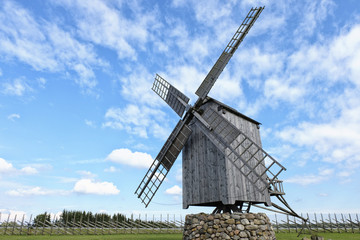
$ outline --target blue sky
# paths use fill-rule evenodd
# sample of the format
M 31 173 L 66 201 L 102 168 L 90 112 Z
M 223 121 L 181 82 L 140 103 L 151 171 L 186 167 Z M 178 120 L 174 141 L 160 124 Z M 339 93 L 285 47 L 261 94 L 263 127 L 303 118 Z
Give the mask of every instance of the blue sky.
M 231 106 L 261 123 L 261 132 L 264 149 L 288 168 L 279 178 L 284 180 L 287 201 L 297 212 L 359 212 L 360 186 L 360 107 L 360 5 L 356 0 L 342 1 L 226 1 L 207 0 L 185 1 L 69 1 L 15 1 L 3 0 L 0 6 L 0 212 L 16 212 L 37 213 L 46 211 L 56 213 L 64 209 L 132 213 L 186 213 L 213 210 L 200 208 L 182 210 L 181 187 L 181 156 L 176 162 L 147 210 L 133 193 L 150 165 L 178 120 L 178 116 L 150 89 L 156 72 L 191 98 L 192 104 L 197 99 L 195 92 L 252 6 L 266 5 L 265 9 L 214 86 L 209 95 Z

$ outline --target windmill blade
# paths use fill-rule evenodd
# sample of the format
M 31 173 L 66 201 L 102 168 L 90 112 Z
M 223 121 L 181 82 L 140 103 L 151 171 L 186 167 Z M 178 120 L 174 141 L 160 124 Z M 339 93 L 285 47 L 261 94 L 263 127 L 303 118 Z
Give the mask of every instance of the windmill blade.
M 228 150 L 224 151 L 227 153 L 226 157 L 234 162 L 241 161 L 241 167 L 239 170 L 246 178 L 256 186 L 257 181 L 261 182 L 259 191 L 264 191 L 270 185 L 275 188 L 278 176 L 283 170 L 287 170 L 283 166 L 235 126 L 223 117 L 218 112 L 208 107 L 204 112 L 202 116 L 204 119 L 210 126 L 212 130 L 210 131 L 206 128 L 202 127 L 202 130 L 216 146 L 223 146 L 221 147 Z
M 246 18 L 245 18 L 240 26 L 215 64 L 210 71 L 198 89 L 197 88 L 196 94 L 202 99 L 204 99 L 210 91 L 212 87 L 236 50 L 239 46 L 258 17 L 264 8 L 263 6 L 258 8 L 252 8 L 249 12 Z
M 191 129 L 181 120 L 180 120 L 167 140 L 159 153 L 152 164 L 135 192 L 141 200 L 145 205 L 146 208 L 150 202 L 159 188 L 176 159 L 184 146 L 187 140 L 191 134 Z
M 153 85 L 152 90 L 158 95 L 181 117 L 186 109 L 187 105 L 188 107 L 189 98 L 173 86 L 160 76 L 157 73 Z

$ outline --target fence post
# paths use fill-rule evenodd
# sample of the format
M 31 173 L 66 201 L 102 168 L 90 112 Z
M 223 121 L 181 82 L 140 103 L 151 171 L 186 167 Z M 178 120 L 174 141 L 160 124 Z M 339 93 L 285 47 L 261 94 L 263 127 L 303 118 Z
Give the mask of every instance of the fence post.
M 342 219 L 345 231 L 346 232 L 347 232 L 346 223 L 344 219 L 343 214 L 341 214 Z
M 277 215 L 275 213 L 275 219 L 277 232 L 279 232 L 279 228 L 277 219 Z
M 21 235 L 22 234 L 22 230 L 24 221 L 25 214 L 23 214 L 22 220 L 20 228 L 19 235 Z
M 32 219 L 32 215 L 31 213 L 30 218 L 28 225 L 28 228 L 27 235 L 30 235 L 30 231 L 32 227 L 31 224 Z
M 131 214 L 131 225 L 130 223 L 131 229 L 131 233 L 133 233 L 133 214 Z
M 326 232 L 325 223 L 324 222 L 323 215 L 324 214 L 320 213 L 321 215 L 322 227 L 324 231 L 325 232 Z
M 79 234 L 82 235 L 82 224 L 83 214 L 81 214 L 80 217 L 80 225 Z
M 174 234 L 176 231 L 176 218 L 174 213 L 174 223 L 173 221 L 174 227 Z
M 169 219 L 169 214 L 167 214 L 167 232 L 169 233 L 170 232 Z
M 17 214 L 15 214 L 15 216 L 12 229 L 11 234 L 12 236 L 14 233 L 15 226 L 16 224 Z
M 337 219 L 336 213 L 334 213 L 336 224 L 336 228 L 337 226 L 338 233 L 340 233 L 340 229 L 338 220 Z
M 9 213 L 6 225 L 5 226 L 5 230 L 4 235 L 6 235 L 7 230 L 9 223 L 9 221 L 11 213 Z
M 331 216 L 330 213 L 328 214 L 330 226 L 331 232 L 333 232 L 332 224 L 331 220 Z
M 290 224 L 289 215 L 286 215 L 287 224 L 286 224 L 288 228 L 289 233 L 290 231 Z
M 353 223 L 351 218 L 351 214 L 349 212 L 349 217 L 351 229 L 352 229 L 352 233 L 354 233 Z

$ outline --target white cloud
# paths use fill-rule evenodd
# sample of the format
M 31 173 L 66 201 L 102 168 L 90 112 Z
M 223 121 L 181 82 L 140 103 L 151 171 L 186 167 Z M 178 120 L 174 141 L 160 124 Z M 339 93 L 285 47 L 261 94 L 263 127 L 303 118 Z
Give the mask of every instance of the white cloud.
M 285 180 L 283 181 L 287 183 L 292 183 L 299 184 L 305 186 L 307 185 L 320 183 L 327 180 L 333 175 L 334 171 L 334 169 L 330 169 L 326 168 L 324 169 L 320 169 L 318 170 L 318 174 L 313 174 L 303 175 L 301 176 L 299 175 L 291 177 Z
M 274 78 L 270 78 L 265 81 L 265 90 L 264 94 L 267 99 L 272 99 L 283 100 L 286 102 L 295 102 L 300 99 L 299 98 L 303 96 L 305 92 L 305 90 L 298 86 L 291 86 L 289 82 L 288 82 L 284 79 Z
M 90 127 L 95 128 L 96 126 L 94 122 L 89 120 L 85 119 L 85 124 Z
M 50 23 L 43 19 L 38 21 L 34 16 L 20 5 L 10 1 L 6 1 L 0 14 L 0 43 L 1 47 L 0 52 L 8 57 L 15 58 L 29 65 L 37 71 L 64 72 L 64 69 L 76 73 L 79 77 L 73 77 L 78 84 L 84 89 L 91 89 L 95 87 L 97 83 L 94 73 L 92 69 L 98 66 L 106 66 L 107 64 L 98 59 L 91 45 L 83 43 L 75 39 L 71 31 L 65 31 L 55 24 Z M 6 85 L 6 92 L 21 96 L 26 89 L 23 84 L 18 83 L 15 85 Z M 40 77 L 39 86 L 44 87 L 44 81 Z
M 288 183 L 292 183 L 299 184 L 305 186 L 311 184 L 316 184 L 321 182 L 327 179 L 323 176 L 315 175 L 304 175 L 302 176 L 297 176 L 291 177 L 285 180 L 284 182 Z
M 89 171 L 83 170 L 78 171 L 76 172 L 82 176 L 82 178 L 91 179 L 95 178 L 97 175 L 93 173 L 92 173 Z
M 116 195 L 120 193 L 120 191 L 113 183 L 104 181 L 105 182 L 95 182 L 94 180 L 90 179 L 81 179 L 75 183 L 75 185 L 73 189 L 74 192 L 82 194 L 86 194 L 105 195 Z
M 175 178 L 178 182 L 182 182 L 183 179 L 181 178 L 183 177 L 182 172 L 182 168 L 178 168 L 176 172 L 176 174 Z
M 37 172 L 39 171 L 35 168 L 30 166 L 26 166 L 20 169 L 15 168 L 12 164 L 6 161 L 5 159 L 1 158 L 0 159 L 0 174 L 20 174 L 31 175 L 39 173 Z
M 303 10 L 303 15 L 302 20 L 294 32 L 295 37 L 296 35 L 295 41 L 300 42 L 305 37 L 311 36 L 316 33 L 317 27 L 325 20 L 327 16 L 331 14 L 336 4 L 331 0 L 322 0 L 320 1 L 307 1 Z
M 3 86 L 2 92 L 7 95 L 11 95 L 20 96 L 24 95 L 25 92 L 31 90 L 31 89 L 26 83 L 23 79 L 16 79 L 11 83 L 4 83 L 2 84 Z
M 152 108 L 142 105 L 129 104 L 124 108 L 112 108 L 108 109 L 105 115 L 106 121 L 103 125 L 103 127 L 109 127 L 121 130 L 125 130 L 129 133 L 137 135 L 143 138 L 148 138 L 148 133 L 154 134 L 154 130 L 155 132 L 157 128 L 153 128 L 157 121 L 164 120 L 164 113 L 160 110 Z M 166 128 L 166 124 L 162 126 Z
M 6 161 L 5 159 L 1 158 L 0 159 L 0 173 L 9 173 L 15 171 L 15 169 L 12 164 Z
M 135 3 L 128 3 L 122 2 L 117 4 L 103 1 L 92 1 L 91 3 L 80 1 L 63 1 L 56 3 L 62 5 L 72 11 L 76 11 L 75 20 L 78 30 L 78 31 L 82 38 L 97 44 L 113 49 L 117 52 L 119 58 L 125 58 L 136 59 L 137 54 L 134 48 L 145 44 L 150 38 L 150 28 L 157 25 L 155 18 L 157 15 L 147 9 L 146 11 Z M 127 3 L 131 13 L 127 17 L 123 16 L 122 7 Z
M 28 167 L 24 167 L 20 169 L 20 173 L 30 175 L 37 174 L 38 172 L 38 170 L 37 169 L 33 167 L 27 166 Z
M 165 193 L 171 195 L 180 195 L 182 194 L 182 190 L 178 185 L 174 185 L 174 186 L 168 189 L 166 189 Z
M 37 79 L 38 84 L 40 88 L 45 88 L 45 87 L 47 80 L 44 78 L 41 77 Z
M 153 160 L 150 154 L 139 152 L 132 152 L 131 150 L 127 149 L 115 149 L 107 156 L 106 160 L 113 162 L 140 168 L 149 168 L 153 161 Z
M 116 172 L 120 170 L 116 168 L 117 167 L 111 166 L 110 167 L 103 170 L 106 172 Z
M 14 119 L 20 119 L 20 115 L 18 114 L 13 113 L 15 114 L 10 114 L 8 117 L 9 120 L 14 121 L 16 120 Z
M 27 196 L 36 196 L 55 195 L 65 195 L 69 193 L 68 191 L 60 190 L 50 190 L 44 189 L 40 187 L 28 187 L 24 188 L 20 188 L 15 190 L 10 190 L 6 192 L 7 195 L 12 196 L 18 197 Z
M 353 163 L 359 166 L 360 162 L 360 107 L 355 107 L 350 109 L 343 109 L 340 117 L 331 120 L 325 123 L 314 123 L 304 122 L 294 127 L 288 127 L 278 133 L 279 137 L 284 140 L 300 146 L 306 146 L 315 149 L 317 153 L 323 156 L 325 161 L 333 163 L 345 162 L 349 164 Z

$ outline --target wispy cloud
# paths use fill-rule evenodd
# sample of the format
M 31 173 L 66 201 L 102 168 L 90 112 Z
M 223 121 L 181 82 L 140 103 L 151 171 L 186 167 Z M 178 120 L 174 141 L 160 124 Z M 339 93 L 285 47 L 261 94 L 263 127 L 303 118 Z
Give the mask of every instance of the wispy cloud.
M 15 121 L 15 119 L 20 119 L 20 115 L 18 114 L 14 114 L 16 113 L 8 115 L 8 117 L 7 118 L 12 121 Z
M 105 115 L 106 120 L 102 127 L 109 127 L 114 129 L 125 130 L 129 133 L 137 135 L 143 138 L 148 138 L 150 132 L 154 136 L 157 134 L 161 133 L 160 135 L 156 135 L 158 137 L 163 137 L 165 134 L 157 127 L 161 121 L 166 119 L 165 117 L 165 113 L 158 109 L 149 107 L 144 105 L 129 104 L 123 108 L 112 108 L 108 109 Z M 166 122 L 164 122 L 163 129 L 166 128 Z
M 150 38 L 150 28 L 157 25 L 155 10 L 151 11 L 144 11 L 140 5 L 135 3 L 127 3 L 123 2 L 117 4 L 109 2 L 99 1 L 93 1 L 90 3 L 86 3 L 82 1 L 62 1 L 55 4 L 60 4 L 74 13 L 75 20 L 79 33 L 82 38 L 92 42 L 115 50 L 119 58 L 127 58 L 135 60 L 137 57 L 137 53 L 135 49 L 140 45 L 144 45 Z M 128 7 L 132 14 L 125 17 L 124 14 L 123 7 Z
M 102 60 L 98 59 L 91 45 L 78 41 L 73 34 L 62 29 L 57 24 L 38 19 L 30 12 L 18 4 L 10 1 L 5 1 L 0 11 L 0 33 L 0 43 L 2 46 L 0 52 L 9 57 L 14 58 L 29 65 L 36 71 L 47 71 L 53 73 L 65 70 L 76 73 L 78 77 L 74 79 L 83 89 L 91 89 L 95 87 L 97 83 L 93 70 L 94 67 L 107 65 Z M 15 88 L 11 89 L 8 85 L 8 91 L 11 91 L 20 96 L 23 92 L 22 88 Z
M 2 93 L 8 95 L 20 96 L 24 95 L 26 91 L 30 91 L 32 90 L 31 88 L 26 82 L 23 78 L 18 78 L 10 82 L 4 83 L 2 84 L 3 90 L 2 88 Z
M 312 184 L 317 184 L 327 180 L 328 179 L 333 175 L 334 171 L 334 169 L 330 169 L 329 168 L 325 169 L 319 169 L 317 174 L 298 175 L 296 176 L 291 177 L 285 180 L 285 182 L 299 184 L 304 186 Z
M 56 195 L 66 195 L 70 193 L 70 191 L 58 190 L 52 190 L 44 189 L 40 187 L 36 186 L 38 187 L 30 187 L 18 188 L 20 189 L 6 191 L 6 194 L 13 197 L 39 196 Z

